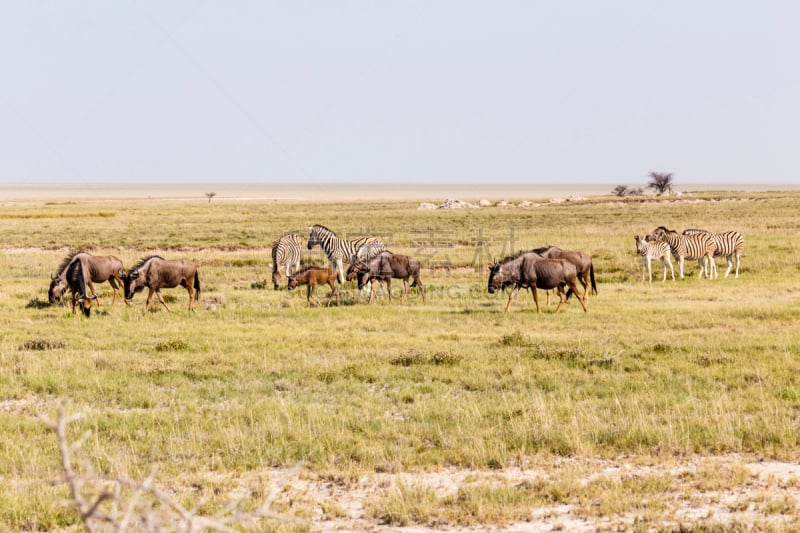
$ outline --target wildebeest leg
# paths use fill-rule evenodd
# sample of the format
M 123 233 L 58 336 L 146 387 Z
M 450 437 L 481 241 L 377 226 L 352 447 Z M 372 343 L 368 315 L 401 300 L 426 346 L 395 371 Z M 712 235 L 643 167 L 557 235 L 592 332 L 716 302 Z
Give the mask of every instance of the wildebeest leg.
M 422 297 L 422 300 L 424 304 L 425 302 L 425 294 L 424 287 L 419 277 L 416 277 L 414 283 L 418 289 Z
M 335 287 L 336 279 L 337 278 L 329 278 L 328 282 L 327 282 L 331 289 L 331 292 L 328 299 L 326 306 L 329 306 L 333 299 L 334 295 L 336 295 L 337 303 L 337 307 L 339 303 L 338 292 L 337 290 L 336 292 L 336 285 Z
M 91 280 L 87 280 L 86 284 L 98 306 L 99 307 L 101 306 L 99 298 L 97 297 L 97 293 L 93 284 Z
M 157 290 L 153 291 L 158 298 L 159 300 L 162 303 L 169 313 L 171 310 L 166 303 L 159 289 L 155 289 Z M 152 301 L 152 291 L 150 295 L 149 294 L 148 302 Z
M 577 291 L 577 287 L 574 281 L 568 283 L 571 289 L 575 295 L 577 297 L 583 308 L 584 312 L 588 312 L 587 309 L 586 304 L 583 299 L 584 298 L 581 298 Z M 561 290 L 563 291 L 563 287 Z M 566 296 L 565 299 L 566 301 Z
M 538 313 L 540 312 L 540 308 L 538 300 L 538 293 L 536 288 L 535 285 L 529 288 L 531 292 L 536 306 L 537 312 Z M 551 291 L 546 291 L 547 296 L 548 298 L 548 302 L 547 302 L 549 305 L 549 292 Z
M 108 280 L 109 284 L 112 286 L 113 292 L 112 307 L 114 306 L 118 298 L 119 294 L 120 285 L 115 277 L 111 276 Z
M 407 296 L 409 289 L 409 287 L 408 278 L 403 278 L 404 290 L 403 289 L 402 301 L 406 302 L 407 300 Z
M 387 289 L 388 296 L 390 303 L 392 300 L 391 281 L 392 278 L 390 277 L 386 279 Z
M 510 294 L 509 297 L 508 301 L 505 307 L 504 313 L 507 313 L 511 303 L 514 297 L 517 293 L 519 291 L 519 287 L 515 287 Z M 538 309 L 538 304 L 537 307 Z
M 307 306 L 310 307 L 312 306 L 312 299 L 316 300 L 314 293 L 315 286 L 314 285 L 310 280 L 307 289 Z

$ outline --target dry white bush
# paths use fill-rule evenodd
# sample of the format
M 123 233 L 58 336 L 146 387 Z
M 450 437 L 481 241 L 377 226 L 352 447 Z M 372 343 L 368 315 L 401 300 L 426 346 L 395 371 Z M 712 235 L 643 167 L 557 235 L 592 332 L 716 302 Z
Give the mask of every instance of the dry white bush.
M 295 518 L 270 511 L 271 504 L 277 497 L 276 490 L 267 495 L 263 503 L 256 510 L 246 511 L 241 507 L 247 495 L 232 499 L 218 516 L 204 516 L 200 510 L 207 501 L 201 500 L 193 509 L 186 508 L 176 501 L 173 496 L 155 485 L 155 468 L 146 479 L 139 482 L 120 477 L 97 473 L 87 461 L 79 472 L 73 464 L 75 451 L 79 449 L 91 432 L 86 432 L 81 438 L 71 444 L 66 436 L 68 425 L 82 418 L 82 414 L 67 415 L 63 405 L 58 408 L 56 421 L 42 417 L 43 422 L 55 431 L 59 445 L 64 482 L 69 486 L 71 501 L 78 512 L 88 532 L 123 532 L 136 531 L 158 533 L 167 532 L 190 533 L 209 531 L 238 531 L 249 526 L 255 526 L 264 519 L 276 520 L 282 522 L 296 522 Z M 299 467 L 286 472 L 287 477 L 294 475 Z

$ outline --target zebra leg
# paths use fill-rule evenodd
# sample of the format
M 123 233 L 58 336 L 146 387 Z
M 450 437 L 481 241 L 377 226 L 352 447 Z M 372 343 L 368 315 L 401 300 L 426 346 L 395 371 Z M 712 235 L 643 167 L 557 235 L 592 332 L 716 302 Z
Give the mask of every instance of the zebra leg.
M 727 269 L 724 277 L 727 278 L 733 266 L 732 256 L 727 254 L 726 258 L 727 264 Z
M 336 258 L 335 266 L 338 272 L 339 282 L 342 285 L 345 281 L 345 275 L 343 269 L 342 259 L 338 258 L 337 260 Z
M 739 272 L 740 258 L 740 254 L 738 253 L 735 254 L 736 260 L 736 266 L 735 277 L 738 278 Z

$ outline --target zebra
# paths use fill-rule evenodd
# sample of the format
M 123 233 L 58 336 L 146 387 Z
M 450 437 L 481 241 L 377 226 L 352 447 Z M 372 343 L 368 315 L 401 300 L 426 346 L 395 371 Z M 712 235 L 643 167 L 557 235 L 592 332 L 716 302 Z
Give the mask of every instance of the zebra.
M 338 272 L 340 284 L 345 282 L 345 276 L 342 262 L 352 263 L 355 258 L 366 260 L 360 254 L 362 248 L 369 245 L 365 252 L 375 255 L 386 249 L 383 244 L 377 237 L 363 237 L 353 240 L 340 239 L 334 232 L 322 225 L 317 224 L 309 227 L 310 234 L 307 246 L 310 251 L 315 245 L 319 245 Z
M 652 232 L 652 236 L 656 239 L 666 242 L 670 247 L 673 256 L 678 260 L 680 273 L 680 277 L 684 278 L 684 259 L 697 259 L 700 266 L 699 277 L 704 276 L 710 279 L 711 273 L 711 267 L 715 246 L 713 239 L 707 234 L 685 235 L 680 235 L 675 230 L 670 230 L 661 225 Z
M 649 275 L 649 282 L 652 283 L 652 272 L 651 263 L 653 259 L 660 259 L 663 269 L 663 277 L 662 282 L 666 281 L 667 275 L 667 267 L 668 265 L 672 275 L 672 280 L 675 281 L 674 270 L 670 257 L 671 253 L 669 245 L 665 242 L 653 239 L 651 235 L 647 235 L 642 240 L 637 234 L 635 237 L 636 249 L 642 259 L 642 281 L 645 281 L 645 269 Z
M 733 256 L 736 260 L 735 277 L 738 278 L 741 255 L 744 249 L 744 237 L 737 231 L 728 231 L 720 233 L 715 233 L 702 229 L 687 229 L 683 231 L 683 235 L 691 235 L 703 233 L 710 235 L 714 242 L 715 246 L 715 251 L 712 257 L 726 257 L 727 263 L 727 270 L 724 277 L 728 277 L 733 267 Z M 715 277 L 718 276 L 716 265 L 712 258 L 712 270 Z
M 279 284 L 281 279 L 281 275 L 279 269 L 285 269 L 287 277 L 299 270 L 301 258 L 302 241 L 300 236 L 296 234 L 286 234 L 271 244 L 272 266 L 272 281 L 274 286 L 274 290 L 279 290 Z

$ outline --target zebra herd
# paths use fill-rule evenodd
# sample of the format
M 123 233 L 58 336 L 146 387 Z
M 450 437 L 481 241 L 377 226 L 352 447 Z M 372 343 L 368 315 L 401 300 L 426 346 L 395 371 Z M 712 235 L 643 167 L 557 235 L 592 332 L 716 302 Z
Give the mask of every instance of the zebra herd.
M 352 240 L 341 239 L 331 230 L 321 224 L 316 224 L 308 228 L 310 232 L 307 247 L 310 251 L 314 246 L 319 245 L 337 272 L 340 284 L 345 281 L 343 262 L 351 263 L 356 260 L 368 261 L 387 249 L 378 237 L 363 237 Z M 279 290 L 280 272 L 285 271 L 287 277 L 299 270 L 302 247 L 301 237 L 296 234 L 286 234 L 272 244 L 272 278 L 274 289 Z
M 663 226 L 659 226 L 650 234 L 641 239 L 638 235 L 634 236 L 637 251 L 642 259 L 642 280 L 645 280 L 645 270 L 649 275 L 649 281 L 652 282 L 651 260 L 660 259 L 663 269 L 663 277 L 662 282 L 666 280 L 668 266 L 671 271 L 673 281 L 675 277 L 670 255 L 678 261 L 680 278 L 684 278 L 684 259 L 697 260 L 700 267 L 698 277 L 715 278 L 719 276 L 714 257 L 726 257 L 727 263 L 726 278 L 730 273 L 735 263 L 735 278 L 739 275 L 740 258 L 744 249 L 744 239 L 738 231 L 727 231 L 720 233 L 715 233 L 702 229 L 686 229 L 680 234 Z

